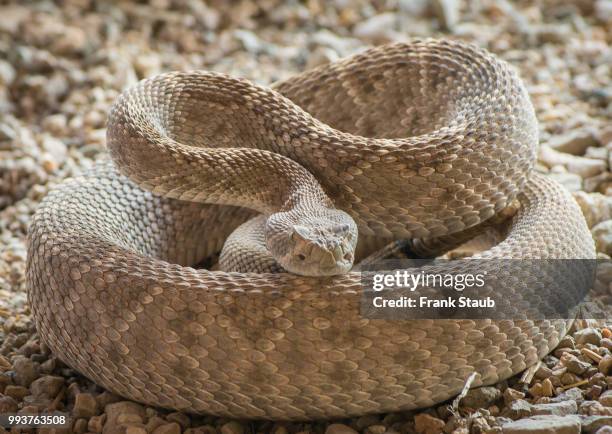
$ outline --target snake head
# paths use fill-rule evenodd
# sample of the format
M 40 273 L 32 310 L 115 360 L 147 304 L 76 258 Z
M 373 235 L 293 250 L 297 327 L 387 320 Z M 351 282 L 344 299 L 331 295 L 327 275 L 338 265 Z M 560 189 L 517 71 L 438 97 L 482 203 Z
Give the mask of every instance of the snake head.
M 343 211 L 327 208 L 324 212 L 318 213 L 301 217 L 290 216 L 291 213 L 277 213 L 271 215 L 266 223 L 265 234 L 267 248 L 281 266 L 286 270 L 293 273 L 308 276 L 327 276 L 347 273 L 352 268 L 357 240 L 357 226 L 351 217 Z

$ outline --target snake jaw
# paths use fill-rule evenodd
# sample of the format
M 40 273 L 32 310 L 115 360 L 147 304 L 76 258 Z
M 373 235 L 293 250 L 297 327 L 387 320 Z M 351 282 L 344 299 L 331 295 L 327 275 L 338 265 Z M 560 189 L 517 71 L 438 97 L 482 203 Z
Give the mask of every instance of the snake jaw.
M 287 214 L 271 216 L 267 222 L 268 232 L 266 243 L 269 250 L 279 264 L 288 272 L 308 276 L 329 276 L 347 273 L 352 268 L 353 264 L 357 238 L 357 226 L 345 212 L 334 209 L 326 209 L 324 213 L 314 216 L 309 216 L 290 223 Z M 280 220 L 283 222 L 281 230 Z

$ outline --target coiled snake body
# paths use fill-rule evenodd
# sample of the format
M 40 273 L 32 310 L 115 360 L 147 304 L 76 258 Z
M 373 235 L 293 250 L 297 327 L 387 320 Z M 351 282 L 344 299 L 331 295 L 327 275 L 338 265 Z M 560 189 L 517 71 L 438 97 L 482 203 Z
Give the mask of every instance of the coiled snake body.
M 109 118 L 108 145 L 115 164 L 106 163 L 55 188 L 39 207 L 30 227 L 27 277 L 31 307 L 41 336 L 65 362 L 106 388 L 134 400 L 181 410 L 243 418 L 305 419 L 342 417 L 428 406 L 454 396 L 472 372 L 478 372 L 476 384 L 492 384 L 525 369 L 555 347 L 568 328 L 565 320 L 371 320 L 359 315 L 361 287 L 359 272 L 313 278 L 289 273 L 244 272 L 252 266 L 230 247 L 227 262 L 240 273 L 189 268 L 219 250 L 230 233 L 258 211 L 277 219 L 266 228 L 272 250 L 290 241 L 293 211 L 338 222 L 340 230 L 318 230 L 320 238 L 354 231 L 348 222 L 354 221 L 361 237 L 383 239 L 418 238 L 426 241 L 459 233 L 480 224 L 516 199 L 522 204 L 503 242 L 479 255 L 490 258 L 594 258 L 594 246 L 582 215 L 570 195 L 558 184 L 532 173 L 537 141 L 537 123 L 526 91 L 513 69 L 485 51 L 463 43 L 427 40 L 374 48 L 339 62 L 307 72 L 268 88 L 211 72 L 168 73 L 146 80 L 121 94 Z M 352 246 L 339 242 L 328 248 L 341 252 L 320 260 L 341 261 Z

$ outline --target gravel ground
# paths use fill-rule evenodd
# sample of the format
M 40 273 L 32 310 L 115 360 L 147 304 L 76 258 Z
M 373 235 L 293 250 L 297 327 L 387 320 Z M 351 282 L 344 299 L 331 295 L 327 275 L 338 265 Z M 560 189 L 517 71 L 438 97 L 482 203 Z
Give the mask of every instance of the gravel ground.
M 267 83 L 361 50 L 369 46 L 423 35 L 468 40 L 491 50 L 517 67 L 527 84 L 539 119 L 541 145 L 538 170 L 556 179 L 573 192 L 585 214 L 602 259 L 612 254 L 612 121 L 612 0 L 471 1 L 447 0 L 310 1 L 242 1 L 154 0 L 147 2 L 76 0 L 0 2 L 0 324 L 0 413 L 20 411 L 28 413 L 49 409 L 70 412 L 72 427 L 56 432 L 151 433 L 324 433 L 333 434 L 370 433 L 502 433 L 530 433 L 612 433 L 612 329 L 605 322 L 581 321 L 553 354 L 527 374 L 496 386 L 472 390 L 458 405 L 445 404 L 428 410 L 307 424 L 236 421 L 210 417 L 193 417 L 134 404 L 104 391 L 61 363 L 40 341 L 31 322 L 24 284 L 26 226 L 37 204 L 50 188 L 65 178 L 80 173 L 105 153 L 105 114 L 120 90 L 140 79 L 167 70 L 212 69 Z M 612 305 L 612 267 L 603 267 L 598 288 L 602 305 Z

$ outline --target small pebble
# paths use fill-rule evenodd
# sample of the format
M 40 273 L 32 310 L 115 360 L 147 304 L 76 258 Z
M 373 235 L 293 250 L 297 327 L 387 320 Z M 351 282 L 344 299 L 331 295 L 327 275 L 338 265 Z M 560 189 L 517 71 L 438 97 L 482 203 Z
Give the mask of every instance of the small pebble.
M 335 423 L 328 426 L 325 431 L 325 434 L 357 434 L 359 433 L 347 425 Z

